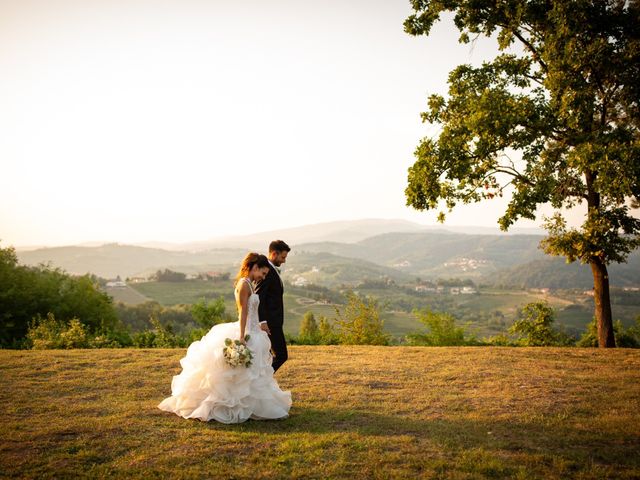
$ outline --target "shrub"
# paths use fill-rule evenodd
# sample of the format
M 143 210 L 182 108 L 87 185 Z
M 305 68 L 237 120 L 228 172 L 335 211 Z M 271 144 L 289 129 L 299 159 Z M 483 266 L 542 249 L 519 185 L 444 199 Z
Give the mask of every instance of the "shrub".
M 334 345 L 338 343 L 338 337 L 335 332 L 333 326 L 325 316 L 320 316 L 318 328 L 319 343 L 325 345 Z
M 178 346 L 182 346 L 183 341 L 174 334 L 170 327 L 164 327 L 157 318 L 153 316 L 149 319 L 154 328 L 155 337 L 153 343 L 153 347 L 164 348 L 172 348 Z
M 298 343 L 305 344 L 316 344 L 320 343 L 320 334 L 316 320 L 314 315 L 312 311 L 307 311 L 304 315 L 301 326 L 298 341 Z
M 217 300 L 208 302 L 203 298 L 198 302 L 192 305 L 190 312 L 194 320 L 202 327 L 208 329 L 217 324 L 225 321 L 225 304 L 224 297 L 220 296 Z
M 155 273 L 152 278 L 157 281 L 162 282 L 182 282 L 186 280 L 186 275 L 185 273 L 173 271 L 168 269 L 158 270 Z
M 555 312 L 547 302 L 534 302 L 525 305 L 519 312 L 519 317 L 510 328 L 509 332 L 518 336 L 518 341 L 521 345 L 528 346 L 562 346 L 573 345 L 575 340 L 564 332 L 555 330 L 552 326 L 555 320 Z
M 384 332 L 384 322 L 380 319 L 377 301 L 371 298 L 364 300 L 352 293 L 347 295 L 348 301 L 343 313 L 336 307 L 336 312 L 337 318 L 335 324 L 337 328 L 337 338 L 340 344 L 361 345 L 388 345 L 390 340 L 390 336 Z
M 43 323 L 42 318 L 52 313 L 55 318 L 68 320 L 74 318 L 80 318 L 86 334 L 94 334 L 103 327 L 117 328 L 119 324 L 111 298 L 99 288 L 96 278 L 91 276 L 73 277 L 58 269 L 54 269 L 44 265 L 29 267 L 18 264 L 14 248 L 0 248 L 0 346 L 9 347 L 34 345 L 27 335 L 30 328 L 37 328 L 34 323 Z M 55 341 L 38 338 L 38 344 L 55 343 Z M 51 322 L 47 327 L 56 329 Z
M 507 335 L 503 334 L 499 334 L 492 337 L 487 338 L 483 340 L 484 343 L 495 346 L 516 346 L 512 341 Z
M 98 335 L 88 341 L 91 348 L 120 348 L 124 346 L 117 341 L 112 339 L 105 335 Z
M 84 325 L 76 318 L 71 319 L 68 324 L 66 322 L 57 320 L 53 313 L 48 313 L 44 319 L 39 316 L 35 317 L 30 325 L 27 333 L 27 337 L 32 349 L 60 349 L 85 348 L 89 346 L 86 329 Z
M 132 338 L 128 331 L 124 330 L 105 330 L 89 340 L 89 346 L 92 348 L 119 348 L 133 346 Z
M 613 327 L 616 346 L 624 348 L 640 348 L 640 315 L 636 319 L 636 325 L 625 329 L 621 321 L 619 320 L 615 321 Z M 587 330 L 581 337 L 577 344 L 580 347 L 598 347 L 598 340 L 596 319 L 594 318 L 587 326 Z
M 640 314 L 635 321 L 636 325 L 625 329 L 621 321 L 617 320 L 614 324 L 614 333 L 617 346 L 625 348 L 640 348 Z
M 156 333 L 150 330 L 146 330 L 144 331 L 135 333 L 132 337 L 132 343 L 134 347 L 141 348 L 154 348 L 155 344 Z
M 411 345 L 442 346 L 459 346 L 472 344 L 476 342 L 474 337 L 465 337 L 466 332 L 464 327 L 456 326 L 454 316 L 448 313 L 442 312 L 434 312 L 428 309 L 414 311 L 414 314 L 419 321 L 428 327 L 429 331 L 422 333 L 414 333 L 407 336 L 407 342 Z
M 62 347 L 67 349 L 76 348 L 87 348 L 88 344 L 87 333 L 85 328 L 81 322 L 76 318 L 70 319 L 70 321 L 67 329 L 61 332 L 60 336 Z

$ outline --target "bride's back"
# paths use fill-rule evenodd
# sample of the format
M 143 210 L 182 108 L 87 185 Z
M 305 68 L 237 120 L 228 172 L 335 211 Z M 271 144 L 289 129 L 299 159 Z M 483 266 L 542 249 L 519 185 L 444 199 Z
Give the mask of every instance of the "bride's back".
M 247 301 L 248 317 L 248 322 L 257 325 L 258 323 L 258 313 L 259 297 L 255 292 L 252 284 L 248 278 L 245 277 L 238 280 L 234 293 L 239 318 L 242 312 L 242 299 L 243 295 L 248 295 Z

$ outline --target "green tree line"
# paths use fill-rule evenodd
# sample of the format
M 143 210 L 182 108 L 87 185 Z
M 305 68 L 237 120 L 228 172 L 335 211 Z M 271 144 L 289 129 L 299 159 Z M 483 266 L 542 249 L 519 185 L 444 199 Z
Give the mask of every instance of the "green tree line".
M 45 265 L 30 267 L 19 265 L 13 248 L 0 249 L 0 346 L 4 348 L 52 348 L 153 347 L 185 347 L 203 335 L 215 324 L 235 320 L 234 316 L 226 312 L 224 298 L 206 302 L 205 298 L 192 305 L 163 306 L 154 301 L 134 306 L 114 303 L 110 297 L 100 290 L 99 279 L 89 275 L 76 277 Z M 478 339 L 465 325 L 460 325 L 453 314 L 425 309 L 413 311 L 416 317 L 426 328 L 399 341 L 410 345 L 439 346 L 487 345 L 536 346 L 597 346 L 597 328 L 594 320 L 580 339 L 573 338 L 561 329 L 555 328 L 555 312 L 548 304 L 539 302 L 525 305 L 512 325 L 502 334 L 489 338 Z M 317 320 L 311 311 L 304 315 L 299 335 L 289 337 L 291 342 L 301 344 L 388 345 L 399 342 L 384 331 L 383 308 L 375 298 L 348 292 L 344 306 L 336 307 L 334 318 L 321 317 Z M 614 333 L 617 345 L 627 347 L 640 347 L 640 316 L 634 326 L 625 328 L 620 321 L 614 322 Z
M 234 319 L 225 311 L 224 298 L 219 298 L 208 302 L 203 299 L 192 305 L 183 305 L 164 307 L 156 302 L 149 302 L 134 306 L 114 303 L 111 297 L 101 290 L 102 280 L 92 275 L 72 276 L 59 269 L 44 265 L 34 267 L 18 265 L 15 248 L 0 248 L 0 348 L 88 348 L 136 346 L 141 347 L 162 347 L 185 346 L 202 335 L 215 324 Z

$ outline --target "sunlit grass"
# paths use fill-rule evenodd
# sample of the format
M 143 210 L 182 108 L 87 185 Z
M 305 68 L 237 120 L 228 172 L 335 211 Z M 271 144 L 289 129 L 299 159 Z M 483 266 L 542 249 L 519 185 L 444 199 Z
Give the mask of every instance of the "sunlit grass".
M 276 374 L 282 387 L 293 391 L 294 403 L 289 420 L 226 425 L 185 420 L 155 408 L 170 391 L 171 376 L 178 373 L 183 350 L 0 351 L 1 409 L 0 475 L 21 477 L 248 478 L 636 478 L 640 476 L 640 352 L 629 350 L 369 347 L 291 347 L 291 360 Z

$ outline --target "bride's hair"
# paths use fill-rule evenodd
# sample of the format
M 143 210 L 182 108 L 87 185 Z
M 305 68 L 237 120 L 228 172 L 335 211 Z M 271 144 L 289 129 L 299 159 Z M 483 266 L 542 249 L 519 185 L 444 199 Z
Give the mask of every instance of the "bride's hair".
M 269 263 L 268 258 L 264 255 L 253 252 L 249 252 L 244 258 L 241 265 L 235 280 L 236 285 L 240 279 L 244 277 L 248 277 L 250 271 L 255 264 L 260 268 L 268 267 Z

